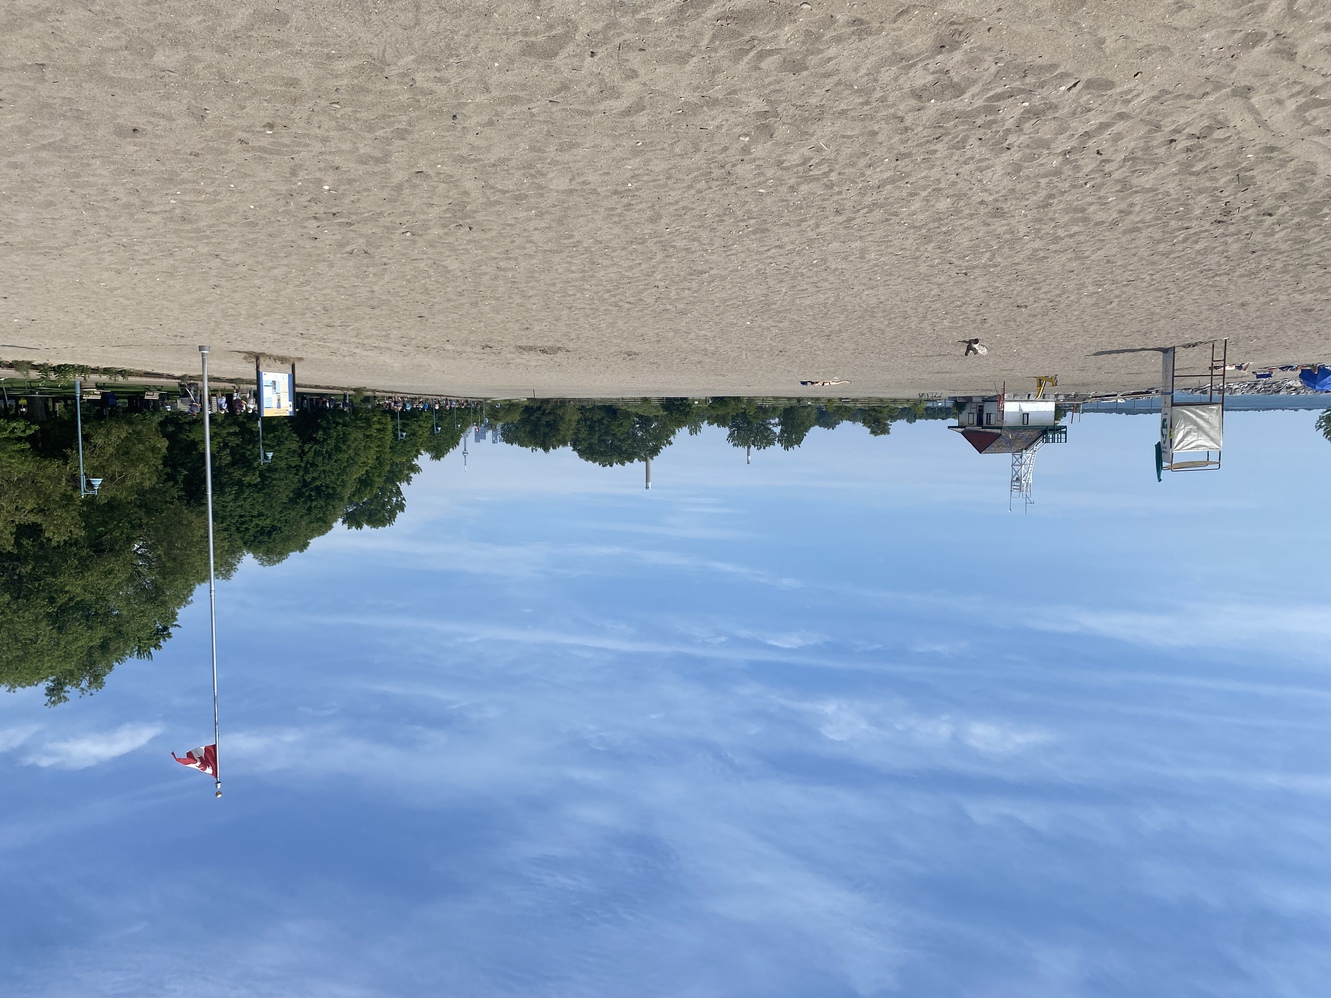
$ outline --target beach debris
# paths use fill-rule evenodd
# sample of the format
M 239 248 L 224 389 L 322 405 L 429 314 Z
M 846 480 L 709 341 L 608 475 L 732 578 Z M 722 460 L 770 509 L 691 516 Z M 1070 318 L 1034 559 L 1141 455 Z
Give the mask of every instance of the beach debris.
M 801 380 L 799 385 L 807 387 L 819 387 L 834 386 L 848 384 L 850 381 L 839 379 L 821 380 Z
M 958 341 L 965 346 L 964 356 L 980 355 L 984 355 L 988 353 L 987 347 L 981 343 L 977 337 L 965 340 Z

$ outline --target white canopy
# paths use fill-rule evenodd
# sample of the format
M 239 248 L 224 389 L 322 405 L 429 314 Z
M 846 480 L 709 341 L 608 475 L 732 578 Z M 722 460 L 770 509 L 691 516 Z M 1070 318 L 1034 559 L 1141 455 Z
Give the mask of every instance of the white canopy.
M 1171 446 L 1173 452 L 1218 451 L 1222 448 L 1223 422 L 1223 406 L 1219 403 L 1196 405 L 1175 405 L 1171 407 Z

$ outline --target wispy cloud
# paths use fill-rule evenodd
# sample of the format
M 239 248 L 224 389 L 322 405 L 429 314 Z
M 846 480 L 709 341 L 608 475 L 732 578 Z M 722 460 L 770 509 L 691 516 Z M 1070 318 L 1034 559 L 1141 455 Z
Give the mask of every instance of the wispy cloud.
M 799 579 L 776 575 L 732 561 L 703 557 L 657 547 L 579 543 L 556 543 L 541 541 L 518 544 L 508 544 L 467 539 L 427 540 L 404 533 L 378 542 L 373 548 L 375 558 L 388 566 L 438 569 L 442 565 L 455 572 L 505 578 L 565 577 L 604 572 L 615 565 L 665 567 L 686 571 L 721 574 L 781 588 L 799 588 Z M 324 545 L 329 550 L 355 543 L 355 539 L 340 535 Z M 308 569 L 318 571 L 312 563 Z
M 986 722 L 972 722 L 965 725 L 960 732 L 961 739 L 968 745 L 984 753 L 998 755 L 1010 755 L 1030 747 L 1046 743 L 1052 740 L 1052 736 L 1045 732 L 1031 729 L 1022 729 L 1008 723 Z
M 769 661 L 829 668 L 861 669 L 865 665 L 833 650 L 809 654 L 826 640 L 815 632 L 753 632 L 700 625 L 682 627 L 663 636 L 653 629 L 642 634 L 633 627 L 611 621 L 584 621 L 580 627 L 529 626 L 484 620 L 450 619 L 409 614 L 348 615 L 332 618 L 314 614 L 306 618 L 312 625 L 353 626 L 430 655 L 441 646 L 440 638 L 447 638 L 454 649 L 460 644 L 479 645 L 488 650 L 506 645 L 550 649 L 671 657 L 680 656 L 746 664 Z
M 942 641 L 919 640 L 910 645 L 909 650 L 914 653 L 921 654 L 933 654 L 945 656 L 955 656 L 967 650 L 970 646 L 970 641 L 963 639 Z
M 778 633 L 762 638 L 765 643 L 777 648 L 788 649 L 798 649 L 818 644 L 824 639 L 819 635 L 813 632 L 801 631 L 797 632 Z
M 40 729 L 35 725 L 23 725 L 0 729 L 0 753 L 11 751 L 21 745 Z
M 1321 861 L 1331 780 L 1317 752 L 1330 698 L 1322 672 L 1286 668 L 1290 656 L 1260 629 L 1241 639 L 1276 654 L 1228 656 L 1215 667 L 1139 633 L 1178 625 L 1195 642 L 1186 589 L 1118 586 L 1122 534 L 1087 529 L 1109 554 L 1086 559 L 1082 586 L 1033 570 L 1028 590 L 980 596 L 951 581 L 983 547 L 964 538 L 975 518 L 949 519 L 963 539 L 915 561 L 911 545 L 930 520 L 859 516 L 851 500 L 809 516 L 802 492 L 798 538 L 781 509 L 735 497 L 733 521 L 754 537 L 665 539 L 680 520 L 640 529 L 641 485 L 626 510 L 471 500 L 392 533 L 332 535 L 307 557 L 261 573 L 250 565 L 228 585 L 226 640 L 233 649 L 271 640 L 274 656 L 235 655 L 226 676 L 234 724 L 222 747 L 234 792 L 215 808 L 207 784 L 161 757 L 160 780 L 98 812 L 91 793 L 43 824 L 64 781 L 5 767 L 20 789 L 0 826 L 0 872 L 26 892 L 0 921 L 0 960 L 24 994 L 410 995 L 768 995 L 1229 993 L 1320 994 L 1329 912 Z M 147 742 L 150 728 L 89 719 L 125 709 L 119 693 L 63 713 L 24 713 L 41 725 L 0 730 L 0 743 L 34 766 L 89 765 Z M 197 671 L 173 687 L 168 656 L 198 657 L 206 615 L 153 665 L 120 677 L 152 704 L 132 717 L 197 716 Z M 993 564 L 1029 563 L 1034 517 L 983 525 Z M 1276 604 L 1287 591 L 1313 618 L 1318 588 L 1265 588 L 1229 579 L 1208 625 L 1242 609 L 1244 593 Z M 201 964 L 191 935 L 159 931 L 162 913 L 206 910 L 217 960 Z M 1258 625 L 1312 647 L 1320 625 L 1258 616 Z M 114 765 L 97 772 L 99 786 L 153 779 L 144 766 Z M 30 856 L 60 839 L 64 862 L 32 865 Z M 612 534 L 586 521 L 631 518 Z M 862 509 L 886 501 L 862 485 Z M 1275 975 L 1312 967 L 1292 986 Z M 913 438 L 905 426 L 881 452 Z
M 89 733 L 78 737 L 44 743 L 31 749 L 22 759 L 28 765 L 69 769 L 84 769 L 109 761 L 141 747 L 163 731 L 160 725 L 129 723 L 109 731 Z
M 778 697 L 776 702 L 809 718 L 820 735 L 833 742 L 877 742 L 906 746 L 937 761 L 936 751 L 949 746 L 964 746 L 985 756 L 1007 756 L 1056 740 L 1051 732 L 998 718 L 988 719 L 955 716 L 955 712 L 930 716 L 901 700 L 860 700 L 828 699 L 809 701 Z M 874 759 L 873 753 L 860 753 L 864 762 Z M 965 765 L 963 760 L 948 760 L 951 765 Z
M 1065 606 L 1030 615 L 1029 626 L 1051 632 L 1091 634 L 1132 644 L 1163 648 L 1261 646 L 1276 644 L 1288 647 L 1331 638 L 1331 606 L 1325 604 L 1275 605 L 1219 599 L 1212 603 L 1180 602 L 1152 611 Z
M 730 541 L 759 536 L 751 532 L 698 524 L 690 525 L 682 524 L 674 525 L 640 524 L 636 523 L 600 524 L 586 522 L 578 525 L 586 529 L 650 537 L 705 541 Z

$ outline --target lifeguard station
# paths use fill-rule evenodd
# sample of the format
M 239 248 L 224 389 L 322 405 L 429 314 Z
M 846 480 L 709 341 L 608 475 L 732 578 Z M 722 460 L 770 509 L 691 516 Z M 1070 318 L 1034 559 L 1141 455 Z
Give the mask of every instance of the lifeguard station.
M 1067 439 L 1067 427 L 1057 424 L 1057 406 L 1054 398 L 1045 398 L 1045 390 L 1058 384 L 1054 376 L 1042 376 L 1036 379 L 1037 392 L 1008 394 L 1005 384 L 1000 394 L 984 398 L 972 398 L 957 415 L 958 423 L 948 428 L 959 433 L 981 454 L 1007 454 L 1011 456 L 1010 502 L 1020 500 L 1024 507 L 1033 504 L 1033 473 L 1036 453 L 1045 443 L 1064 443 Z
M 1227 359 L 1227 338 L 1203 343 L 1167 348 L 1162 352 L 1162 376 L 1160 394 L 1160 440 L 1156 447 L 1157 478 L 1164 472 L 1215 470 L 1221 467 Z

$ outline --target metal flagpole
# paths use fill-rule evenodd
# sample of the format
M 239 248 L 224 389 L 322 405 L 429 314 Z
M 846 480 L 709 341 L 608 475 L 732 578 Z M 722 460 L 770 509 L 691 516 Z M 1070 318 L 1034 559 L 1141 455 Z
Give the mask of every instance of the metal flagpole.
M 220 730 L 218 704 L 216 619 L 215 606 L 215 560 L 212 491 L 210 424 L 211 399 L 208 378 L 208 361 L 210 346 L 199 345 L 202 362 L 202 389 L 204 400 L 205 474 L 208 534 L 210 615 L 211 623 L 212 667 L 214 721 L 214 757 L 215 797 L 222 797 L 220 775 Z
M 75 379 L 76 414 L 78 441 L 79 467 L 79 481 L 81 496 L 86 490 L 86 479 L 84 467 L 81 422 L 81 379 Z

